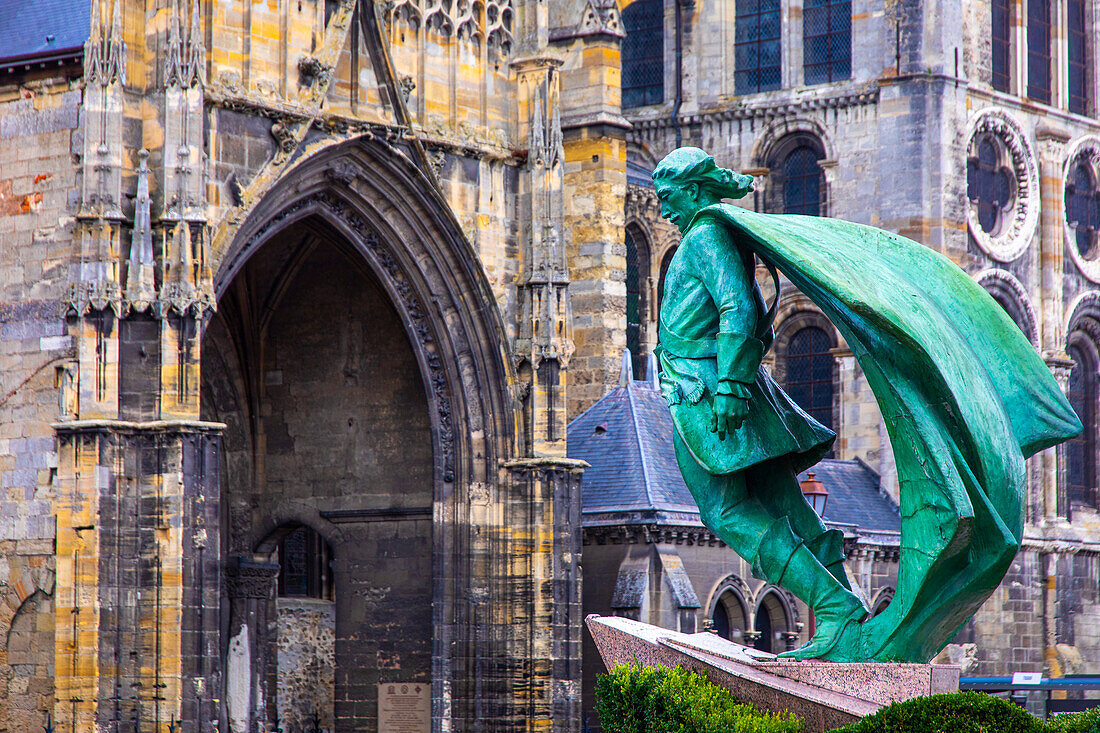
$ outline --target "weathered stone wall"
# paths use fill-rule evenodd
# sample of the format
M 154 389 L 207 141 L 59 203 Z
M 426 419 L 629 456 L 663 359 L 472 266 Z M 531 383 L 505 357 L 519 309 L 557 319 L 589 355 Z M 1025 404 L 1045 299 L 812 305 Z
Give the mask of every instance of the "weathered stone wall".
M 41 727 L 52 708 L 54 523 L 51 502 L 58 462 L 52 422 L 61 414 L 58 386 L 74 354 L 57 306 L 67 275 L 65 255 L 71 244 L 71 224 L 65 216 L 77 179 L 70 157 L 79 140 L 80 91 L 63 70 L 61 74 L 36 74 L 19 84 L 0 84 L 0 381 L 0 598 L 0 640 L 7 640 L 0 652 L 0 718 L 11 731 Z
M 277 712 L 287 733 L 309 730 L 316 719 L 322 727 L 331 728 L 334 724 L 333 710 L 335 674 L 335 611 L 333 602 L 325 600 L 279 598 L 277 602 L 278 672 L 277 695 Z

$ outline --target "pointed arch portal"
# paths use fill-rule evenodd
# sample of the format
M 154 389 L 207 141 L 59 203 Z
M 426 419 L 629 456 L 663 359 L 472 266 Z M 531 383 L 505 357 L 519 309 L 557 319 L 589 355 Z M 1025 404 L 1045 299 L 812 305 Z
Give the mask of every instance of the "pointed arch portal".
M 579 678 L 578 654 L 580 613 L 568 602 L 577 574 L 566 567 L 555 584 L 538 583 L 528 564 L 512 561 L 533 527 L 567 527 L 572 505 L 577 473 L 548 462 L 515 460 L 514 412 L 507 389 L 512 381 L 503 323 L 476 257 L 439 194 L 405 149 L 369 136 L 310 155 L 254 207 L 221 260 L 215 280 L 219 309 L 202 337 L 203 415 L 227 425 L 223 439 L 221 544 L 226 562 L 228 634 L 222 639 L 226 691 L 223 717 L 249 725 L 275 717 L 277 672 L 274 594 L 279 545 L 286 527 L 307 526 L 331 548 L 335 612 L 334 730 L 377 730 L 377 685 L 390 682 L 421 682 L 431 691 L 432 729 L 505 728 L 524 718 L 563 718 L 552 699 L 564 672 Z M 548 639 L 563 639 L 567 664 L 533 674 L 517 670 L 558 654 Z M 580 555 L 563 530 L 564 543 L 525 552 Z M 491 711 L 477 701 L 495 700 Z

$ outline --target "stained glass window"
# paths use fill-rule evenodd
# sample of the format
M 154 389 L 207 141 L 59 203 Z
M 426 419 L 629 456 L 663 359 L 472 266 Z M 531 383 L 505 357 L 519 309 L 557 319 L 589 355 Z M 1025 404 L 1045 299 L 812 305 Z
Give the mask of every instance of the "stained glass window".
M 781 83 L 780 24 L 780 0 L 736 0 L 735 37 L 735 94 L 747 94 L 778 89 Z
M 1051 99 L 1051 41 L 1050 4 L 1049 0 L 1027 0 L 1027 41 L 1028 87 L 1027 96 L 1037 100 L 1049 103 Z
M 1087 71 L 1088 61 L 1085 8 L 1086 4 L 1085 0 L 1068 0 L 1067 12 L 1068 44 L 1068 104 L 1070 111 L 1083 115 L 1088 113 Z
M 1009 0 L 992 0 L 991 7 L 991 37 L 992 73 L 992 84 L 995 89 L 1005 92 L 1010 91 L 1010 7 Z
M 805 0 L 803 12 L 803 55 L 805 84 L 810 85 L 849 79 L 851 72 L 851 0 Z
M 662 0 L 637 0 L 623 11 L 622 16 L 625 33 L 621 48 L 622 88 L 622 105 L 623 109 L 664 103 L 664 9 Z
M 278 546 L 278 560 L 280 567 L 278 581 L 278 594 L 282 597 L 298 597 L 332 599 L 333 591 L 331 551 L 323 538 L 314 530 L 305 526 L 300 526 L 283 537 Z
M 1097 180 L 1086 162 L 1080 161 L 1074 166 L 1065 190 L 1065 207 L 1068 224 L 1075 233 L 1075 244 L 1081 255 L 1089 259 L 1094 259 L 1097 254 L 1097 240 L 1100 229 L 1100 188 L 1097 184 Z
M 820 155 L 806 144 L 794 149 L 786 158 L 783 164 L 783 181 L 784 213 L 820 216 L 821 206 L 822 170 L 818 162 Z
M 1096 473 L 1095 469 L 1097 389 L 1097 365 L 1083 350 L 1071 347 L 1068 352 L 1075 365 L 1070 373 L 1067 394 L 1070 403 L 1084 426 L 1084 432 L 1066 442 L 1066 461 L 1067 492 L 1070 503 L 1096 505 Z
M 832 427 L 832 416 L 834 385 L 833 381 L 834 359 L 830 351 L 832 347 L 829 337 L 822 329 L 810 326 L 799 330 L 792 337 L 788 345 L 786 366 L 787 374 L 787 393 L 804 410 L 826 427 Z
M 1012 178 L 1007 169 L 1001 165 L 1001 157 L 998 153 L 997 144 L 993 139 L 986 137 L 980 140 L 977 147 L 977 155 L 969 159 L 967 165 L 967 185 L 968 197 L 972 204 L 977 206 L 979 225 L 985 233 L 995 234 L 999 231 L 1004 213 L 1011 207 L 1014 201 L 1014 187 Z

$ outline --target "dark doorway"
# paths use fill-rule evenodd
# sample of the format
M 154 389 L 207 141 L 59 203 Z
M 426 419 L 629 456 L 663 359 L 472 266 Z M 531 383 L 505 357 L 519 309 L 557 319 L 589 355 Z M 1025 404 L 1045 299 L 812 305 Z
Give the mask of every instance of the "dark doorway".
M 225 290 L 203 340 L 203 417 L 227 423 L 223 454 L 223 545 L 230 557 L 266 557 L 287 565 L 272 583 L 271 598 L 281 589 L 279 615 L 251 631 L 262 656 L 252 663 L 272 665 L 258 672 L 267 719 L 273 721 L 279 695 L 277 674 L 270 674 L 280 642 L 324 603 L 332 604 L 334 619 L 334 730 L 375 730 L 379 682 L 430 682 L 432 656 L 433 448 L 427 396 L 420 369 L 401 315 L 361 254 L 322 222 L 312 220 L 291 226 L 271 239 L 248 261 Z

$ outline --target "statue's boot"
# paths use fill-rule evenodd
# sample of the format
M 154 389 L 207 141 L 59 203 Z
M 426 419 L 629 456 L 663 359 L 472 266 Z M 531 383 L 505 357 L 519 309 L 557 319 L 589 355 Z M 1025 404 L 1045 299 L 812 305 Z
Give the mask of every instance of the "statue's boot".
M 783 516 L 773 522 L 762 539 L 754 567 L 758 575 L 792 593 L 813 609 L 817 623 L 815 634 L 809 643 L 794 651 L 781 653 L 779 657 L 815 658 L 827 653 L 835 646 L 849 625 L 856 624 L 864 618 L 867 612 L 861 601 L 833 575 L 799 538 L 795 536 L 787 519 Z
M 846 572 L 844 563 L 845 559 L 843 536 L 841 531 L 833 529 L 826 531 L 814 538 L 807 541 L 805 545 L 837 581 L 846 589 L 850 591 L 852 588 Z

